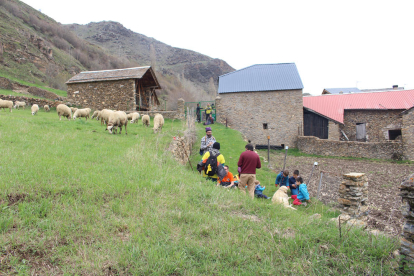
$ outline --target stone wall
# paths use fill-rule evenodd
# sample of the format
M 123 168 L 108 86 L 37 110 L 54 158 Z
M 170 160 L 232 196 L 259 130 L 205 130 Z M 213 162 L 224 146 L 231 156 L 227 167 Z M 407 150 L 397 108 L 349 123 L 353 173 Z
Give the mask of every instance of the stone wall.
M 297 148 L 304 153 L 328 156 L 353 157 L 362 158 L 390 159 L 394 159 L 396 155 L 400 157 L 403 153 L 403 143 L 397 141 L 389 142 L 368 142 L 346 141 L 333 141 L 321 139 L 311 136 L 298 136 Z
M 402 263 L 406 273 L 408 269 L 412 273 L 414 273 L 414 174 L 411 174 L 408 179 L 401 184 L 400 191 L 400 195 L 402 198 L 402 214 L 405 219 L 405 223 L 402 230 L 401 247 L 400 253 L 404 256 Z
M 184 110 L 185 103 L 184 99 L 180 98 L 177 103 L 177 110 L 173 111 L 156 111 L 158 110 L 150 111 L 142 111 L 138 112 L 141 116 L 145 114 L 149 115 L 150 117 L 154 117 L 157 113 L 161 114 L 166 119 L 181 119 L 179 120 L 185 119 L 185 108 Z M 129 111 L 126 113 L 137 112 L 135 111 Z
M 174 158 L 182 164 L 184 165 L 188 163 L 188 157 L 191 156 L 192 148 L 197 139 L 197 135 L 195 131 L 196 130 L 193 130 L 187 129 L 182 137 L 175 137 L 175 138 L 170 145 L 169 149 L 173 154 Z M 192 164 L 194 171 L 196 168 L 196 164 Z
M 411 109 L 403 115 L 403 119 L 402 138 L 404 149 L 404 157 L 409 160 L 414 160 L 414 109 Z
M 339 188 L 339 198 L 338 200 L 341 211 L 351 216 L 357 216 L 367 211 L 368 209 L 367 203 L 368 193 L 368 180 L 367 176 L 363 173 L 350 173 L 343 175 L 343 180 Z
M 350 141 L 356 141 L 356 123 L 366 123 L 367 142 L 383 142 L 389 140 L 388 134 L 388 130 L 398 129 L 402 129 L 402 118 L 400 115 L 403 110 L 344 110 L 344 125 L 341 125 L 340 129 L 342 129 L 348 137 Z
M 279 145 L 283 144 L 291 147 L 295 147 L 299 129 L 303 123 L 303 109 L 302 90 L 287 90 L 285 91 L 247 92 L 229 93 L 222 93 L 216 99 L 216 120 L 221 123 L 227 122 L 230 127 L 239 131 L 249 140 L 254 144 L 267 144 L 267 137 L 269 134 L 271 144 L 275 145 Z M 264 124 L 267 124 L 267 129 L 264 129 Z
M 328 129 L 328 140 L 339 141 L 340 135 L 340 133 L 339 124 L 334 123 L 333 121 L 329 120 Z
M 97 109 L 101 110 L 103 109 L 128 110 L 136 110 L 135 97 L 135 81 L 131 78 L 126 80 L 105 81 L 84 83 L 68 83 L 67 95 L 68 94 L 67 100 L 77 106 L 88 107 L 92 109 Z
M 38 99 L 20 96 L 12 96 L 0 95 L 0 99 L 4 100 L 8 100 L 13 101 L 13 104 L 16 101 L 22 101 L 26 103 L 28 105 L 38 104 L 41 109 L 44 105 L 49 105 L 49 107 L 55 107 L 58 105 L 64 103 L 61 101 L 54 101 L 43 99 Z

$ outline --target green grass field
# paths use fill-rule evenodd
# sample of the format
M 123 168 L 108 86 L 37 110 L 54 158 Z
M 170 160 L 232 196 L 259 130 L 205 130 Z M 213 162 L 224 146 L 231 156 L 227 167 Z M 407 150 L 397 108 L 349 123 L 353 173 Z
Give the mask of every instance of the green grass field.
M 0 111 L 0 274 L 39 275 L 223 275 L 345 275 L 396 275 L 396 263 L 391 253 L 399 247 L 397 239 L 384 236 L 372 236 L 359 229 L 344 230 L 340 240 L 338 229 L 328 220 L 338 213 L 317 202 L 295 211 L 272 205 L 270 200 L 252 200 L 235 190 L 228 191 L 205 181 L 201 176 L 175 161 L 167 150 L 173 136 L 185 127 L 183 122 L 166 120 L 162 134 L 153 134 L 151 129 L 138 124 L 129 124 L 128 135 L 111 135 L 96 121 L 59 121 L 55 111 L 46 114 L 42 108 L 35 117 L 27 110 Z M 236 171 L 238 158 L 245 144 L 238 132 L 215 124 L 212 133 L 221 144 L 223 154 L 232 171 Z M 266 187 L 265 194 L 273 195 L 275 172 L 264 168 L 258 171 L 258 178 Z M 191 159 L 194 167 L 199 158 L 197 142 Z M 322 219 L 313 221 L 310 217 L 314 213 L 322 213 Z M 204 133 L 200 126 L 198 141 Z

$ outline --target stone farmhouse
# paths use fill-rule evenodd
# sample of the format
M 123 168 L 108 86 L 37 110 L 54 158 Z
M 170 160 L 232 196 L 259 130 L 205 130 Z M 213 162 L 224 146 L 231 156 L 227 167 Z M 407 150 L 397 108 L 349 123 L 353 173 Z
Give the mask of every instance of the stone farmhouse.
M 410 148 L 414 141 L 413 122 L 414 90 L 391 90 L 393 91 L 365 93 L 326 95 L 303 98 L 304 120 L 303 136 L 299 138 L 298 148 L 309 153 L 325 155 L 348 156 L 389 159 L 396 158 L 414 159 L 414 151 Z
M 68 87 L 67 92 L 69 101 L 78 106 L 86 106 L 95 109 L 112 109 L 130 111 L 136 110 L 139 111 L 149 111 L 160 104 L 157 97 L 156 90 L 161 88 L 153 70 L 149 65 L 145 67 L 139 67 L 113 70 L 91 71 L 82 72 L 69 79 L 66 83 Z
M 219 77 L 218 96 L 216 100 L 216 120 L 222 123 L 226 123 L 243 134 L 249 140 L 254 144 L 267 144 L 269 135 L 271 145 L 286 145 L 291 147 L 295 147 L 299 131 L 303 123 L 303 110 L 302 95 L 303 85 L 295 63 L 282 63 L 280 64 L 265 64 L 255 65 L 226 74 Z

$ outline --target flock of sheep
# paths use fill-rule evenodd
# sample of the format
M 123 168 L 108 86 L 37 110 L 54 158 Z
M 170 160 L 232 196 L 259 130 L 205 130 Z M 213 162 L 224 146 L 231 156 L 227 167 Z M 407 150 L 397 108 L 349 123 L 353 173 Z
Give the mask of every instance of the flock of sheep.
M 125 132 L 127 135 L 127 125 L 129 120 L 132 123 L 137 123 L 140 117 L 140 114 L 136 112 L 127 114 L 123 111 L 117 111 L 106 109 L 100 111 L 95 110 L 91 118 L 94 119 L 101 120 L 101 125 L 106 123 L 106 129 L 110 133 L 117 133 L 118 126 L 120 130 L 118 134 L 121 134 L 123 125 L 125 127 Z M 69 107 L 64 104 L 59 104 L 56 109 L 60 121 L 62 116 L 67 118 L 69 120 L 83 117 L 87 120 L 91 112 L 91 108 L 78 109 L 73 107 Z M 0 108 L 9 109 L 11 113 L 13 107 L 18 109 L 22 106 L 24 110 L 27 103 L 23 102 L 15 101 L 14 106 L 12 101 L 4 100 L 0 100 Z M 154 117 L 154 128 L 153 126 L 154 133 L 161 131 L 164 124 L 164 117 L 158 113 Z M 142 124 L 148 127 L 150 124 L 150 115 L 142 115 Z M 39 110 L 39 106 L 35 104 L 31 106 L 31 112 L 34 116 Z M 44 110 L 49 113 L 50 110 L 49 105 L 45 105 Z

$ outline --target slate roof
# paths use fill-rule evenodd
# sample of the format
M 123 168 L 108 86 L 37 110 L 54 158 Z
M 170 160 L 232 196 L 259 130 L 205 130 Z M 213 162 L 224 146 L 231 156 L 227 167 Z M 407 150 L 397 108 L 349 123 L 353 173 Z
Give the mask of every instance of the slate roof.
M 150 66 L 146 66 L 144 67 L 140 67 L 120 69 L 110 70 L 91 71 L 87 71 L 81 72 L 70 79 L 66 82 L 67 84 L 74 83 L 92 82 L 101 81 L 105 81 L 127 79 L 141 79 L 145 74 L 149 70 L 150 70 L 154 79 L 159 89 L 160 87 L 156 78 Z
M 353 88 L 325 88 L 323 92 L 323 93 L 328 92 L 331 94 L 340 94 L 338 93 L 343 92 L 343 94 L 353 93 L 357 93 L 362 92 L 361 90 L 356 87 L 351 87 Z
M 319 96 L 303 97 L 303 104 L 304 108 L 310 111 L 326 117 L 332 120 L 343 124 L 344 120 L 344 110 L 352 110 L 356 109 L 367 110 L 404 110 L 409 109 L 414 106 L 414 90 L 394 90 L 394 91 L 352 94 L 334 95 L 323 95 Z
M 254 65 L 223 75 L 219 77 L 219 84 L 218 93 L 220 94 L 224 93 L 245 92 L 266 91 L 303 89 L 303 85 L 295 63 L 282 63 L 278 64 L 262 64 Z

